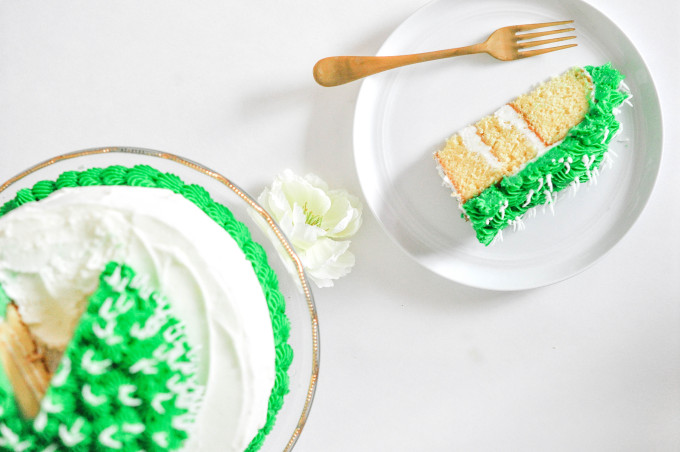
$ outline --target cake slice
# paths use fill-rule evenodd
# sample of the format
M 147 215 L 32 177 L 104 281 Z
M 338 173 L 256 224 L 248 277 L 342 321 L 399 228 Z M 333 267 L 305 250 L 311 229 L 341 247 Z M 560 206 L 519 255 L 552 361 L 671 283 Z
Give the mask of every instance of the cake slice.
M 459 202 L 464 217 L 470 220 L 480 243 L 489 245 L 502 229 L 519 221 L 522 215 L 534 206 L 554 202 L 558 191 L 588 181 L 597 173 L 610 141 L 620 126 L 613 113 L 629 95 L 619 89 L 623 76 L 609 64 L 598 67 L 573 68 L 537 87 L 455 134 L 448 139 L 445 146 L 434 154 L 440 174 Z

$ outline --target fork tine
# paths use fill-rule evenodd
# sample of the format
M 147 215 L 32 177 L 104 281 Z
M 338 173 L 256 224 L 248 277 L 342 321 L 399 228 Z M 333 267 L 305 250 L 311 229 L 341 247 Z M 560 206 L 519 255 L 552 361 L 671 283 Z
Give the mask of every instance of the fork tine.
M 556 51 L 568 48 L 577 46 L 579 44 L 570 44 L 554 47 L 543 49 L 539 49 L 527 51 L 522 51 L 518 52 L 518 58 L 526 58 L 547 53 Z
M 521 40 L 523 40 L 535 38 L 549 35 L 554 34 L 570 32 L 575 30 L 575 28 L 564 28 L 566 29 L 553 30 L 541 32 L 531 33 L 520 34 L 516 34 L 516 37 Z
M 573 20 L 569 20 L 565 21 L 550 22 L 542 23 L 529 24 L 517 25 L 511 28 L 516 32 L 519 31 L 524 31 L 553 26 L 566 24 L 575 22 Z
M 561 37 L 544 40 L 526 42 L 518 43 L 517 46 L 521 49 L 533 47 L 552 43 L 562 41 L 576 38 L 576 36 L 569 36 L 565 37 Z

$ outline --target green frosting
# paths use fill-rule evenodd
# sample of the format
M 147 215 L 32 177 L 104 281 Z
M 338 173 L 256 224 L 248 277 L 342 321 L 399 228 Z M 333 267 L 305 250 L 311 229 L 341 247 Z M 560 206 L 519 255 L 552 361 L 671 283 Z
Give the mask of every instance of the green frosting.
M 9 298 L 6 294 L 1 285 L 0 286 L 0 318 L 4 318 L 6 313 L 6 308 L 8 304 L 9 304 L 11 300 Z
M 41 404 L 41 409 L 35 420 L 23 420 L 8 384 L 0 384 L 0 447 L 4 450 L 36 451 L 69 449 L 79 451 L 99 450 L 154 451 L 179 449 L 187 437 L 186 429 L 192 424 L 203 392 L 196 380 L 195 359 L 185 336 L 183 324 L 171 314 L 167 300 L 148 287 L 129 267 L 111 261 L 100 276 L 99 286 L 89 299 L 89 303 L 69 344 Z
M 246 450 L 252 452 L 260 449 L 266 436 L 272 429 L 278 412 L 283 404 L 283 398 L 289 391 L 289 381 L 288 370 L 293 360 L 293 349 L 288 343 L 290 332 L 290 323 L 285 314 L 285 299 L 280 291 L 277 275 L 268 264 L 266 253 L 260 244 L 252 240 L 249 230 L 244 224 L 236 219 L 228 208 L 212 200 L 208 192 L 199 185 L 186 184 L 177 175 L 162 172 L 148 165 L 138 165 L 130 168 L 117 165 L 104 168 L 91 168 L 84 171 L 68 171 L 63 173 L 54 181 L 40 181 L 31 188 L 21 189 L 15 198 L 0 206 L 0 216 L 27 202 L 32 202 L 45 198 L 54 191 L 62 188 L 95 185 L 123 185 L 164 188 L 180 194 L 195 204 L 232 236 L 251 263 L 262 289 L 267 302 L 274 333 L 276 361 L 276 372 L 275 383 L 270 396 L 266 423 L 251 442 Z
M 6 315 L 6 309 L 8 305 L 11 301 L 0 284 L 0 319 L 4 319 Z M 11 387 L 10 383 L 5 374 L 5 373 L 0 365 L 0 399 L 2 396 L 3 392 L 11 391 Z M 0 414 L 0 420 L 2 417 L 0 412 Z
M 471 222 L 479 241 L 488 246 L 502 229 L 521 220 L 521 216 L 530 209 L 539 205 L 548 204 L 552 205 L 558 192 L 566 188 L 586 182 L 597 176 L 602 162 L 612 138 L 620 128 L 620 123 L 615 119 L 614 110 L 621 105 L 629 95 L 618 88 L 624 77 L 608 63 L 600 67 L 585 66 L 593 81 L 594 88 L 589 110 L 584 119 L 569 131 L 562 143 L 552 148 L 540 157 L 529 163 L 517 174 L 503 178 L 499 183 L 490 187 L 466 202 L 463 206 L 464 214 Z

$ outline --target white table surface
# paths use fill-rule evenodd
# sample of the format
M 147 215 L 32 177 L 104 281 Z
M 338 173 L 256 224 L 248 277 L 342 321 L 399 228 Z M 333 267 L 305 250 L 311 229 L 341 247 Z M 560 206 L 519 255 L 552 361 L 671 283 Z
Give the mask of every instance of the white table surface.
M 642 216 L 622 241 L 596 265 L 569 280 L 541 289 L 508 293 L 471 289 L 434 275 L 400 251 L 366 207 L 364 225 L 352 243 L 357 262 L 354 271 L 331 288 L 315 290 L 321 330 L 321 374 L 311 415 L 295 450 L 304 451 L 676 451 L 680 449 L 680 222 L 678 195 L 680 92 L 680 7 L 675 0 L 590 0 L 623 29 L 646 59 L 661 98 L 664 121 L 664 154 L 657 185 Z M 331 89 L 316 86 L 310 71 L 319 58 L 336 54 L 373 54 L 396 26 L 427 0 L 272 1 L 71 0 L 58 2 L 5 0 L 0 5 L 0 180 L 4 180 L 32 164 L 56 154 L 95 146 L 124 145 L 152 148 L 183 155 L 222 172 L 255 195 L 284 168 L 318 174 L 332 185 L 361 195 L 352 154 L 352 121 L 359 83 Z

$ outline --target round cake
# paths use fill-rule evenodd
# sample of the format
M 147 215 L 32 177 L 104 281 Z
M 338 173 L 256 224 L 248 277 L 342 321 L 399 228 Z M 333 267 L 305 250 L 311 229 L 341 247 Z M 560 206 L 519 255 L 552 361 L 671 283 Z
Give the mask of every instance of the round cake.
M 268 265 L 263 248 L 251 239 L 248 229 L 198 185 L 187 185 L 176 176 L 142 165 L 129 168 L 118 166 L 66 172 L 54 181 L 42 181 L 20 192 L 0 209 L 0 304 L 4 305 L 5 340 L 17 347 L 22 325 L 35 348 L 33 361 L 27 365 L 33 375 L 22 379 L 30 383 L 39 382 L 43 372 L 49 377 L 46 391 L 34 417 L 22 413 L 20 395 L 31 391 L 18 389 L 13 364 L 6 364 L 0 391 L 0 445 L 15 450 L 173 450 L 232 451 L 257 450 L 272 427 L 288 388 L 287 370 L 292 360 L 292 350 L 287 342 L 290 327 L 275 273 Z M 20 321 L 10 328 L 10 315 L 16 315 Z

